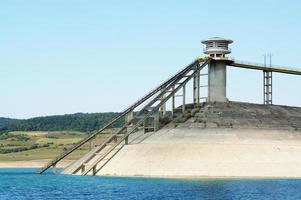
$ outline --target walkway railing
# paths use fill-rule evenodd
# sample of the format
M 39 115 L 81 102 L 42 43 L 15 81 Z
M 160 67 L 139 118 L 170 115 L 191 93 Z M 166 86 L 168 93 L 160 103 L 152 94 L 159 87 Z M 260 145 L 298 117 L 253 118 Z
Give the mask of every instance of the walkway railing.
M 105 126 L 94 133 L 85 138 L 76 144 L 66 151 L 65 151 L 49 162 L 37 172 L 41 174 L 43 173 L 50 168 L 54 166 L 63 159 L 79 148 L 83 145 L 92 140 L 98 135 L 102 133 L 103 133 L 103 131 L 109 128 L 115 123 L 119 120 L 121 119 L 145 102 L 152 99 L 157 93 L 165 90 L 170 84 L 174 84 L 175 81 L 180 79 L 190 71 L 197 65 L 201 62 L 203 62 L 207 64 L 210 60 L 210 58 L 199 58 L 173 76 L 162 84 L 157 87 L 151 91 L 132 105 L 126 109 L 117 117 Z M 107 140 L 110 142 L 113 138 L 111 137 Z M 125 125 L 122 129 L 122 130 L 125 128 L 126 124 Z M 156 99 L 159 98 L 158 95 Z M 119 130 L 116 134 L 120 132 Z

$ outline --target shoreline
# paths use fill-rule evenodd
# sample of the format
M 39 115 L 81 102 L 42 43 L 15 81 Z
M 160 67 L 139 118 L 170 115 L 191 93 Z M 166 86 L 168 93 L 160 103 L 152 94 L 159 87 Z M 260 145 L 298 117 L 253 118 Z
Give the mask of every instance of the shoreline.
M 301 153 L 301 136 L 295 132 L 283 131 L 231 130 L 223 130 L 217 129 L 203 130 L 200 135 L 199 129 L 181 129 L 163 129 L 155 133 L 151 133 L 140 135 L 136 135 L 132 139 L 129 145 L 124 146 L 121 151 L 112 158 L 96 175 L 102 177 L 170 179 L 189 180 L 256 180 L 283 179 L 297 180 L 301 179 L 301 159 L 299 156 Z M 40 160 L 18 161 L 0 161 L 0 168 L 42 168 L 50 159 L 42 159 Z M 65 160 L 57 164 L 57 168 L 66 168 L 73 160 Z M 73 175 L 81 175 L 80 172 Z
M 97 174 L 99 176 L 132 177 L 190 179 L 295 179 L 301 179 L 301 158 L 298 156 L 301 152 L 301 137 L 295 132 L 266 130 L 262 131 L 254 130 L 223 130 L 219 129 L 203 130 L 200 135 L 199 129 L 178 128 L 178 129 L 165 129 L 160 130 L 154 134 L 144 135 L 142 139 L 132 142 L 130 145 L 126 146 L 105 165 Z
M 120 178 L 132 178 L 151 179 L 161 179 L 180 180 L 190 180 L 194 181 L 201 180 L 203 181 L 208 180 L 301 180 L 301 177 L 287 177 L 267 176 L 211 176 L 164 176 L 137 176 L 129 176 L 115 175 L 117 176 L 109 175 L 98 175 L 95 177 L 101 177 Z
M 47 160 L 43 159 L 44 160 L 39 160 L 21 161 L 0 161 L 0 169 L 9 168 L 17 168 L 32 169 L 39 168 L 43 167 L 46 163 L 50 161 L 51 160 Z M 74 160 L 65 160 L 67 161 L 63 161 L 59 163 L 58 162 L 57 168 L 64 168 L 68 166 Z
M 263 180 L 261 181 L 268 180 L 301 180 L 301 177 L 296 177 L 274 176 L 158 176 L 136 175 L 131 176 L 123 175 L 98 175 L 94 177 L 100 177 L 107 178 L 105 177 L 114 178 L 131 178 L 152 179 L 159 179 L 180 180 L 202 181 L 228 180 Z M 44 163 L 45 165 L 45 160 L 36 160 L 32 161 L 16 161 L 4 162 L 6 163 L 0 162 L 0 169 L 34 169 L 41 168 L 36 166 L 37 163 Z M 72 162 L 73 161 L 66 161 L 59 165 L 58 165 L 57 169 L 62 169 Z

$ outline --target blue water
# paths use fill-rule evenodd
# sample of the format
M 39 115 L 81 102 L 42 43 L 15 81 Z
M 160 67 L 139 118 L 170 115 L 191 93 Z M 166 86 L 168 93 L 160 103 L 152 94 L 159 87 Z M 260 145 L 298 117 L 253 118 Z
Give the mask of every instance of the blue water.
M 52 175 L 48 174 L 44 175 L 39 175 L 35 174 L 35 170 L 29 169 L 0 169 L 0 200 L 11 199 L 44 199 L 132 199 L 202 199 L 288 199 L 301 199 L 301 180 L 179 180 L 157 179 L 135 178 L 121 178 L 99 177 L 80 177 L 72 176 Z

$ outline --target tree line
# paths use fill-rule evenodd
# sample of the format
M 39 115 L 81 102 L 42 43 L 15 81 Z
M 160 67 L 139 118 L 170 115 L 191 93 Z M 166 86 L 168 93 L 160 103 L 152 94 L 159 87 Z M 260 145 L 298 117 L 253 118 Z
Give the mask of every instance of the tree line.
M 102 127 L 119 115 L 119 113 L 109 112 L 107 113 L 90 113 L 88 114 L 84 113 L 80 113 L 64 115 L 51 116 L 43 117 L 39 117 L 23 120 L 15 120 L 17 119 L 7 120 L 6 121 L 0 125 L 0 132 L 5 133 L 3 132 L 18 131 L 59 131 L 68 130 L 85 132 L 89 133 Z M 125 119 L 121 119 L 115 123 L 112 127 L 113 128 L 121 127 Z

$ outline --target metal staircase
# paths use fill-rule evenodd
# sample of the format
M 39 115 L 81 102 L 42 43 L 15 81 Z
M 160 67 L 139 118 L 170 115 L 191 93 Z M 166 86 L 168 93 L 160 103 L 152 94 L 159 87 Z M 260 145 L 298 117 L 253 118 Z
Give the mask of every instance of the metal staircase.
M 37 172 L 41 174 L 52 167 L 55 167 L 57 163 L 88 142 L 94 139 L 105 130 L 111 127 L 115 123 L 125 117 L 127 119 L 125 124 L 100 145 L 95 147 L 84 156 L 67 167 L 62 173 L 65 174 L 71 174 L 86 175 L 91 172 L 93 176 L 106 165 L 105 164 L 117 154 L 124 145 L 128 144 L 128 140 L 129 136 L 140 128 L 144 126 L 144 124 L 148 119 L 153 118 L 155 122 L 159 120 L 159 112 L 169 99 L 174 99 L 179 90 L 183 89 L 183 95 L 185 95 L 185 85 L 193 78 L 210 62 L 211 58 L 201 58 L 197 59 L 179 72 L 136 102 L 131 106 L 125 110 L 116 118 L 99 130 L 85 138 L 63 153 L 52 160 Z M 140 107 L 143 107 L 137 112 L 137 116 L 133 117 L 134 110 Z M 158 128 L 156 124 L 153 128 L 155 132 Z M 183 99 L 183 106 L 185 103 Z

